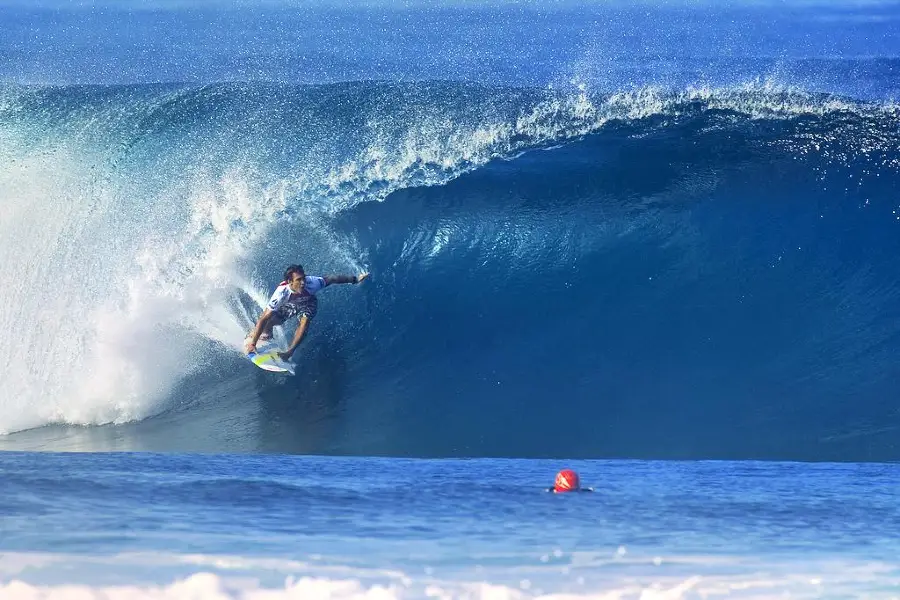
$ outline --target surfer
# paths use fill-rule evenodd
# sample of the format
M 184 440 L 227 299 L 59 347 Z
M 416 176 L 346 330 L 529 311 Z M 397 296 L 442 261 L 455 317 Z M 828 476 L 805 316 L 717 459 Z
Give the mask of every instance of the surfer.
M 291 343 L 287 350 L 277 354 L 283 360 L 289 360 L 305 335 L 310 321 L 315 317 L 317 310 L 317 302 L 316 293 L 332 284 L 357 284 L 366 279 L 369 274 L 365 272 L 358 275 L 330 275 L 323 277 L 306 275 L 302 266 L 297 264 L 288 266 L 284 273 L 284 279 L 275 289 L 263 313 L 259 318 L 254 328 L 246 337 L 244 351 L 249 354 L 256 351 L 256 344 L 260 339 L 267 340 L 271 338 L 273 326 L 282 324 L 292 317 L 299 316 L 299 323 Z

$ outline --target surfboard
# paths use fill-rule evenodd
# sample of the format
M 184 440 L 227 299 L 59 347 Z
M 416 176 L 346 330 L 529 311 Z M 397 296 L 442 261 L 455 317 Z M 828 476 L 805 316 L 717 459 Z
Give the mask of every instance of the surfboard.
M 287 361 L 282 360 L 278 355 L 278 350 L 275 348 L 276 344 L 271 340 L 263 342 L 261 341 L 256 345 L 257 351 L 245 355 L 252 363 L 261 369 L 271 372 L 286 373 L 294 376 L 294 365 Z

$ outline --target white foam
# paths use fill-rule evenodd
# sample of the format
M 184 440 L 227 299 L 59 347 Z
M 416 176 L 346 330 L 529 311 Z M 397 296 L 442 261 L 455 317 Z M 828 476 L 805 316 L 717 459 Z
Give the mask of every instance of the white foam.
M 0 584 L 0 598 L 7 600 L 273 600 L 285 599 L 326 600 L 386 600 L 419 598 L 505 600 L 542 599 L 547 600 L 633 599 L 638 600 L 673 600 L 681 598 L 714 598 L 718 597 L 767 598 L 779 597 L 812 598 L 827 596 L 832 592 L 838 595 L 853 594 L 855 588 L 851 582 L 794 576 L 781 579 L 770 577 L 712 577 L 694 576 L 683 578 L 661 577 L 655 581 L 650 578 L 626 578 L 616 583 L 578 591 L 557 591 L 540 589 L 540 583 L 524 579 L 515 587 L 484 582 L 443 582 L 417 583 L 411 580 L 381 584 L 367 584 L 357 580 L 306 576 L 298 578 L 287 576 L 282 586 L 266 586 L 251 578 L 230 578 L 207 572 L 199 572 L 164 585 L 134 585 L 94 586 L 71 584 L 49 585 L 34 585 L 18 580 Z
M 614 550 L 581 565 L 537 563 L 524 555 L 518 563 L 487 567 L 461 556 L 452 564 L 406 572 L 395 568 L 361 567 L 362 556 L 343 561 L 335 557 L 312 557 L 307 561 L 270 557 L 210 555 L 174 555 L 143 553 L 102 556 L 47 554 L 0 554 L 0 597 L 4 600 L 130 600 L 134 599 L 241 600 L 307 598 L 363 599 L 460 598 L 495 600 L 624 598 L 645 599 L 710 598 L 726 597 L 759 598 L 882 597 L 900 585 L 900 571 L 895 564 L 839 557 L 800 558 L 720 555 L 696 556 L 619 556 Z
M 367 589 L 357 582 L 309 578 L 303 578 L 297 581 L 287 581 L 282 589 L 265 588 L 249 582 L 229 582 L 218 576 L 207 573 L 199 573 L 164 586 L 129 586 L 93 587 L 76 585 L 44 586 L 32 586 L 19 581 L 13 581 L 6 585 L 0 585 L 0 598 L 7 600 L 216 600 L 236 599 L 251 600 L 274 600 L 279 598 L 330 599 L 367 599 L 376 600 L 398 598 L 403 596 L 391 587 L 373 586 Z
M 93 179 L 105 158 L 71 140 L 56 147 L 48 138 L 39 149 L 19 148 L 13 168 L 0 169 L 0 206 L 5 207 L 0 230 L 0 326 L 17 342 L 10 359 L 0 365 L 0 434 L 55 422 L 78 424 L 120 423 L 140 419 L 159 410 L 176 382 L 203 364 L 203 350 L 210 340 L 226 342 L 237 351 L 247 325 L 238 314 L 224 310 L 225 290 L 237 282 L 229 270 L 284 206 L 284 198 L 260 186 L 253 188 L 255 173 L 228 172 L 217 179 L 195 172 L 185 198 L 180 190 L 127 183 L 127 191 Z

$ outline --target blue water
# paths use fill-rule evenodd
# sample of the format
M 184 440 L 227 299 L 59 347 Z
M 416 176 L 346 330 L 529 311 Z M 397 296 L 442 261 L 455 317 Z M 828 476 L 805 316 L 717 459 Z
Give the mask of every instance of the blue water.
M 708 1 L 330 2 L 0 0 L 0 329 L 10 334 L 0 376 L 0 477 L 0 598 L 229 598 L 426 597 L 523 598 L 569 593 L 579 597 L 889 597 L 898 595 L 896 479 L 900 337 L 900 106 L 900 2 Z M 325 289 L 292 377 L 263 373 L 241 355 L 242 341 L 288 264 L 300 262 L 313 275 L 371 272 L 366 283 Z M 573 466 L 597 492 L 565 497 L 544 493 L 558 468 Z
M 84 454 L 0 454 L 0 532 L 0 596 L 16 598 L 28 591 L 65 593 L 65 586 L 80 585 L 86 594 L 141 592 L 148 597 L 186 597 L 188 585 L 198 596 L 248 597 L 267 589 L 278 597 L 370 597 L 382 585 L 384 598 L 419 598 L 432 588 L 443 597 L 513 598 L 572 593 L 572 597 L 737 597 L 890 597 L 900 590 L 897 466 L 740 462 L 545 461 L 537 460 L 423 460 L 234 455 Z M 544 492 L 559 466 L 575 467 L 596 492 L 564 495 Z

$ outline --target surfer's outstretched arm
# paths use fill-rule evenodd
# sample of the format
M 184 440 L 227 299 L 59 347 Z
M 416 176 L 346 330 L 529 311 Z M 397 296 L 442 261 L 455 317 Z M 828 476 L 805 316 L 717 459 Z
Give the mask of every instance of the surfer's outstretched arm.
M 369 276 L 368 272 L 357 275 L 328 275 L 324 277 L 326 285 L 337 284 L 356 284 L 361 282 Z
M 293 341 L 287 351 L 278 353 L 280 358 L 287 360 L 291 358 L 296 348 L 301 342 L 305 334 L 309 324 L 310 319 L 306 314 L 302 314 L 299 320 L 299 323 L 294 335 Z

